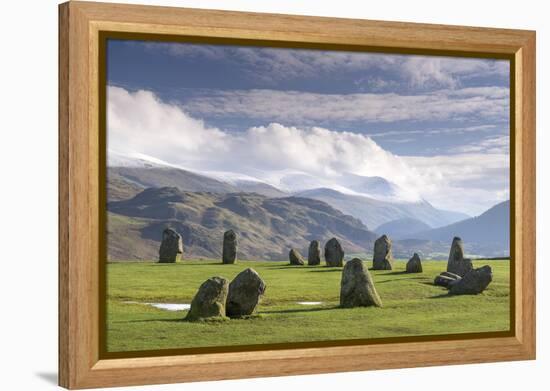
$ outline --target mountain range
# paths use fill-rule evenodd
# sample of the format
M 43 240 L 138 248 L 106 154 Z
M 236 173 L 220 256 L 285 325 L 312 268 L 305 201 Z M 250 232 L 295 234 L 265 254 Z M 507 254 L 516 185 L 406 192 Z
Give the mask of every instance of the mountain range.
M 344 174 L 333 188 L 322 187 L 318 188 L 310 186 L 325 184 L 306 174 L 288 173 L 278 179 L 283 188 L 246 176 L 233 176 L 229 173 L 200 173 L 169 165 L 165 163 L 137 158 L 129 158 L 115 155 L 116 159 L 111 158 L 107 173 L 107 194 L 109 202 L 126 199 L 149 187 L 176 187 L 184 191 L 194 192 L 231 193 L 241 192 L 255 193 L 269 197 L 287 197 L 293 195 L 323 201 L 345 213 L 359 218 L 369 229 L 373 229 L 385 223 L 404 218 L 415 218 L 427 224 L 432 228 L 440 227 L 470 217 L 466 214 L 438 209 L 425 200 L 417 199 L 412 201 L 405 190 L 381 177 L 368 177 L 351 174 Z
M 427 239 L 431 241 L 442 241 L 447 240 L 451 236 L 459 236 L 466 242 L 480 242 L 480 237 L 485 245 L 491 245 L 500 246 L 508 248 L 510 237 L 510 201 L 507 200 L 492 207 L 480 215 L 436 229 L 423 230 L 408 236 L 418 239 Z
M 419 220 L 430 227 L 440 227 L 470 217 L 465 214 L 438 209 L 434 207 L 426 201 L 410 202 L 394 202 L 384 201 L 360 195 L 351 195 L 342 193 L 332 189 L 324 188 L 298 192 L 297 195 L 320 200 L 328 203 L 348 214 L 351 214 L 359 218 L 369 227 L 375 228 L 385 223 L 404 218 L 410 218 Z
M 428 202 L 410 195 L 398 186 L 383 178 L 344 174 L 333 187 L 313 187 L 325 184 L 308 175 L 297 173 L 286 173 L 278 179 L 278 186 L 246 176 L 220 172 L 197 172 L 174 166 L 149 158 L 110 155 L 107 176 L 109 259 L 150 259 L 156 257 L 162 227 L 171 226 L 182 232 L 189 254 L 200 257 L 218 257 L 221 250 L 220 238 L 225 229 L 234 229 L 240 233 L 241 241 L 239 248 L 243 257 L 259 257 L 267 259 L 283 259 L 291 246 L 305 251 L 311 239 L 328 240 L 331 235 L 339 238 L 345 245 L 347 253 L 372 253 L 372 240 L 378 235 L 387 234 L 392 238 L 396 255 L 406 257 L 414 250 L 438 256 L 447 252 L 453 236 L 461 236 L 470 246 L 472 253 L 488 256 L 506 255 L 509 251 L 509 203 L 503 203 L 474 218 L 459 212 L 449 211 L 436 208 Z
M 319 240 L 323 243 L 336 236 L 348 252 L 366 252 L 376 238 L 376 234 L 368 230 L 360 220 L 344 214 L 321 201 L 298 197 L 270 198 L 254 193 L 226 193 L 186 192 L 174 187 L 147 188 L 128 200 L 108 202 L 108 260 L 155 259 L 158 255 L 158 248 L 163 228 L 171 227 L 182 235 L 186 254 L 198 257 L 219 258 L 221 254 L 223 233 L 232 228 L 238 235 L 239 258 L 277 260 L 286 259 L 290 248 L 297 248 L 304 254 L 311 240 Z

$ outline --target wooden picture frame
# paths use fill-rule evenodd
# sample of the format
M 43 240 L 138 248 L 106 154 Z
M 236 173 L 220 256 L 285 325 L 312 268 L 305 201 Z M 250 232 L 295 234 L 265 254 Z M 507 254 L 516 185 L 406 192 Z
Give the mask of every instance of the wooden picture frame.
M 305 374 L 532 359 L 535 354 L 535 32 L 531 31 L 266 14 L 70 1 L 59 5 L 59 384 L 69 389 Z M 438 340 L 427 338 L 406 342 L 380 342 L 356 345 L 232 352 L 125 358 L 103 358 L 99 344 L 101 328 L 100 302 L 104 296 L 100 289 L 102 276 L 99 260 L 102 254 L 100 228 L 104 222 L 100 210 L 101 159 L 105 160 L 105 150 L 101 148 L 100 119 L 103 114 L 100 102 L 100 56 L 101 34 L 106 31 L 114 33 L 149 34 L 168 37 L 188 36 L 200 40 L 224 39 L 239 42 L 252 41 L 264 45 L 276 43 L 280 46 L 337 48 L 417 54 L 442 54 L 466 56 L 508 58 L 511 62 L 511 143 L 513 147 L 511 188 L 514 194 L 511 210 L 513 218 L 511 252 L 513 260 L 511 299 L 514 319 L 511 335 L 467 339 L 457 338 Z M 297 365 L 306 359 L 309 365 Z

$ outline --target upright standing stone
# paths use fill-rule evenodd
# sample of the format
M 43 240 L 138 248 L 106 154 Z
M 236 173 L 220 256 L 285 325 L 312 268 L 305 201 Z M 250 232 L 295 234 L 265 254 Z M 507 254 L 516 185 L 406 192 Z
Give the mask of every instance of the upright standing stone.
M 486 265 L 483 267 L 471 270 L 465 274 L 463 278 L 450 283 L 448 286 L 450 295 L 461 295 L 468 294 L 472 295 L 482 293 L 492 281 L 492 270 L 490 266 Z
M 304 265 L 304 260 L 300 253 L 295 249 L 291 249 L 289 252 L 289 261 L 291 265 Z
M 226 307 L 226 313 L 228 317 L 238 317 L 250 315 L 254 313 L 261 297 L 264 293 L 266 288 L 266 284 L 260 277 L 256 271 L 248 267 L 247 269 L 238 274 L 229 285 L 229 288 Z
M 342 274 L 340 298 L 340 306 L 347 308 L 366 306 L 373 306 L 382 307 L 382 302 L 375 288 L 374 283 L 366 265 L 361 259 L 356 258 L 347 262 L 344 267 Z
M 326 265 L 330 267 L 339 267 L 343 266 L 344 252 L 339 242 L 336 238 L 331 238 L 325 245 L 324 253 Z
M 460 237 L 454 237 L 452 243 L 448 260 L 447 271 L 458 275 L 462 277 L 468 272 L 473 269 L 472 263 L 470 259 L 465 259 L 464 256 L 463 243 Z
M 229 281 L 222 277 L 212 277 L 202 283 L 192 301 L 190 309 L 186 316 L 185 320 L 193 321 L 211 318 L 220 318 L 225 317 L 225 307 L 227 298 Z
M 321 261 L 321 250 L 320 243 L 318 240 L 314 240 L 310 242 L 308 253 L 308 265 L 319 265 Z
M 420 273 L 423 271 L 421 261 L 419 255 L 415 252 L 412 257 L 409 260 L 406 265 L 406 272 L 409 273 Z
M 174 230 L 170 228 L 166 228 L 162 234 L 162 239 L 161 244 L 159 250 L 159 263 L 175 263 L 179 254 L 183 254 L 183 245 L 181 236 Z
M 236 260 L 237 248 L 237 238 L 235 233 L 233 230 L 229 230 L 224 233 L 223 241 L 223 245 L 222 260 L 223 264 L 234 264 Z
M 383 235 L 375 241 L 374 247 L 373 266 L 373 270 L 392 270 L 393 266 L 392 243 L 390 239 L 385 235 Z

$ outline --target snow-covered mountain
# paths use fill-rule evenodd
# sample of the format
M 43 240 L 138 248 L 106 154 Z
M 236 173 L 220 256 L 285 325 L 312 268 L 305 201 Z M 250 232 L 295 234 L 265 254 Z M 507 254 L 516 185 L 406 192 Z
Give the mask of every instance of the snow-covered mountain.
M 184 191 L 222 193 L 256 193 L 272 198 L 294 196 L 311 198 L 326 202 L 335 208 L 360 219 L 371 229 L 388 222 L 402 218 L 416 218 L 432 227 L 442 226 L 470 217 L 465 214 L 437 209 L 413 192 L 409 191 L 384 178 L 376 176 L 362 176 L 350 173 L 322 177 L 294 170 L 262 171 L 250 168 L 247 173 L 237 173 L 229 171 L 215 171 L 195 170 L 170 164 L 156 158 L 141 154 L 125 155 L 110 151 L 108 155 L 109 193 L 117 196 L 109 199 L 122 199 L 148 187 L 159 187 L 174 186 Z
M 112 150 L 108 150 L 107 157 L 107 167 L 124 167 L 145 168 L 160 167 L 183 168 L 161 160 L 154 157 L 139 153 L 135 153 L 125 154 Z
M 109 151 L 107 167 L 146 168 L 166 168 L 179 169 L 210 178 L 240 188 L 244 191 L 255 189 L 269 192 L 273 196 L 281 196 L 287 194 L 292 194 L 320 188 L 331 189 L 343 194 L 367 197 L 383 201 L 394 202 L 414 202 L 421 201 L 420 197 L 413 192 L 405 190 L 399 186 L 379 176 L 362 176 L 350 173 L 345 173 L 328 177 L 321 177 L 295 170 L 280 170 L 268 172 L 252 168 L 246 173 L 239 173 L 228 171 L 217 171 L 197 170 L 175 165 L 147 155 L 137 153 L 125 155 L 114 151 Z

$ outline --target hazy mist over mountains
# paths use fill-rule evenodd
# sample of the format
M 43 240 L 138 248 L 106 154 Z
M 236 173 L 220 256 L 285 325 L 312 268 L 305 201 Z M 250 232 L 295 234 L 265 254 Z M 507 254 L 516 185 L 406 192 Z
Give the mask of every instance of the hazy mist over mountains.
M 396 255 L 406 257 L 410 251 L 425 252 L 424 257 L 440 256 L 446 252 L 453 236 L 462 236 L 471 252 L 480 256 L 507 256 L 509 235 L 509 202 L 501 203 L 475 219 L 461 213 L 437 209 L 424 200 L 414 202 L 399 200 L 399 187 L 380 177 L 343 176 L 341 183 L 348 186 L 342 192 L 343 185 L 309 189 L 313 182 L 304 182 L 302 189 L 296 181 L 292 192 L 288 186 L 283 190 L 264 182 L 229 174 L 225 181 L 219 171 L 211 176 L 186 170 L 143 156 L 125 157 L 118 154 L 110 154 L 108 166 L 109 255 L 112 260 L 145 259 L 155 258 L 161 230 L 168 226 L 178 229 L 183 236 L 188 255 L 202 257 L 217 257 L 221 248 L 218 243 L 224 231 L 231 228 L 237 231 L 241 240 L 240 253 L 243 258 L 258 257 L 277 260 L 284 259 L 288 248 L 295 247 L 305 252 L 310 240 L 326 241 L 334 235 L 344 243 L 348 254 L 369 254 L 376 236 L 387 234 L 394 240 Z

